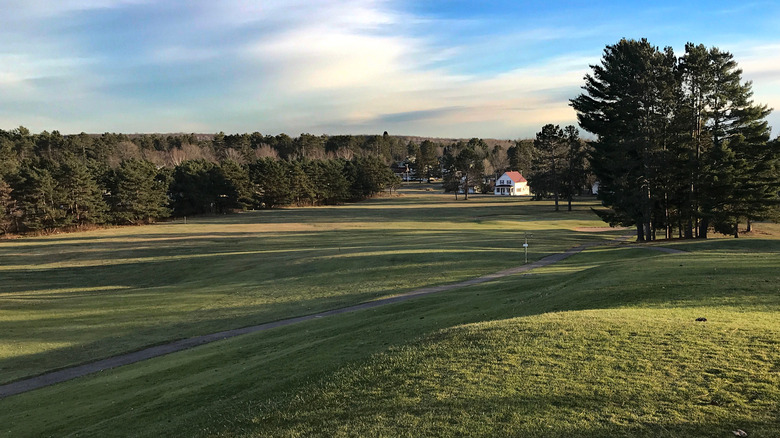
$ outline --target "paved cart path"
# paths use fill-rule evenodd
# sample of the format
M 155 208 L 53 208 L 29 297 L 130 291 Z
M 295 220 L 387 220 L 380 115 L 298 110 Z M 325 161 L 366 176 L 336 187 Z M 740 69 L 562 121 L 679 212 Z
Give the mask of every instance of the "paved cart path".
M 402 302 L 413 298 L 484 283 L 552 264 L 561 261 L 590 247 L 621 243 L 622 239 L 606 242 L 594 242 L 571 248 L 563 252 L 550 255 L 531 263 L 456 283 L 422 288 L 390 297 L 308 315 L 286 319 L 184 339 L 131 352 L 88 363 L 59 370 L 5 384 L 0 386 L 0 399 L 109 369 L 142 361 L 187 349 L 201 345 L 242 335 L 290 325 L 319 318 L 383 306 L 389 304 Z M 640 247 L 657 250 L 668 250 L 660 247 Z M 683 252 L 678 250 L 670 250 L 674 252 Z

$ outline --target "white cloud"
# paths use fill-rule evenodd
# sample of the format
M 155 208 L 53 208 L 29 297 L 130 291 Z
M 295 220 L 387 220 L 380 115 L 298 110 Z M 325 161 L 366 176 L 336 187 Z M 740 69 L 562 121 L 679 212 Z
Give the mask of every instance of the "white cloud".
M 603 31 L 598 23 L 582 28 L 532 28 L 498 35 L 476 34 L 452 42 L 437 31 L 447 29 L 447 35 L 487 26 L 484 22 L 411 16 L 388 0 L 224 0 L 194 0 L 179 3 L 136 0 L 68 0 L 57 2 L 11 0 L 17 9 L 13 26 L 0 29 L 0 41 L 13 40 L 0 57 L 0 107 L 9 108 L 9 102 L 26 102 L 25 106 L 0 112 L 0 122 L 16 126 L 23 123 L 34 130 L 89 131 L 261 131 L 265 133 L 366 133 L 388 131 L 398 134 L 513 138 L 530 136 L 546 123 L 569 124 L 577 120 L 567 101 L 578 94 L 589 65 L 599 62 L 600 47 L 584 55 L 570 51 L 555 58 L 535 58 L 532 66 L 524 66 L 514 58 L 502 68 L 502 57 L 526 55 L 548 41 L 589 38 Z M 775 44 L 748 44 L 733 52 L 748 79 L 755 79 L 756 100 L 780 108 L 780 63 Z M 97 10 L 111 17 L 130 17 L 121 29 L 87 21 L 84 31 L 66 26 L 68 16 Z M 107 52 L 111 46 L 98 44 L 104 36 L 115 37 L 132 49 L 130 53 L 94 53 L 94 45 Z M 495 62 L 490 71 L 477 68 L 483 54 Z M 43 23 L 59 23 L 51 34 Z M 129 14 L 118 14 L 123 7 Z
M 595 59 L 566 57 L 543 62 L 536 66 L 488 76 L 465 75 L 430 67 L 432 58 L 441 61 L 460 53 L 457 47 L 440 48 L 425 38 L 390 32 L 384 25 L 411 22 L 373 2 L 366 2 L 362 8 L 372 20 L 341 21 L 337 27 L 328 24 L 312 25 L 309 15 L 289 25 L 285 32 L 264 37 L 246 46 L 244 56 L 262 66 L 265 74 L 254 91 L 258 101 L 284 110 L 288 116 L 286 123 L 301 123 L 294 132 L 341 125 L 381 132 L 388 120 L 387 115 L 420 112 L 426 119 L 418 121 L 404 119 L 403 126 L 441 135 L 492 136 L 514 137 L 531 131 L 530 124 L 541 126 L 540 122 L 571 123 L 575 121 L 574 113 L 568 106 L 568 99 L 576 94 L 588 65 Z M 317 23 L 330 23 L 351 14 L 348 9 L 341 9 L 334 3 L 325 8 L 309 12 L 318 17 Z M 318 99 L 327 99 L 329 105 L 324 113 L 300 111 L 300 107 L 309 105 L 320 106 Z M 551 101 L 541 90 L 552 90 L 561 93 L 560 89 L 571 89 L 571 95 Z M 442 108 L 457 108 L 457 110 L 437 111 Z M 365 22 L 373 23 L 367 31 Z
M 127 61 L 161 67 L 184 62 L 192 64 L 222 62 L 237 53 L 238 59 L 226 73 L 236 77 L 212 79 L 212 83 L 233 82 L 232 90 L 222 90 L 223 95 L 201 99 L 202 108 L 176 109 L 177 102 L 162 102 L 145 108 L 144 102 L 104 93 L 109 83 L 122 83 L 122 78 L 97 76 L 91 68 L 98 61 L 76 56 L 72 46 L 77 43 L 64 34 L 48 38 L 48 46 L 29 54 L 19 54 L 0 71 L 0 88 L 13 91 L 15 99 L 66 106 L 84 107 L 84 118 L 64 121 L 76 133 L 89 125 L 99 132 L 114 126 L 144 131 L 144 116 L 150 130 L 165 130 L 160 121 L 175 123 L 166 130 L 174 131 L 197 127 L 212 130 L 228 129 L 225 124 L 237 130 L 253 130 L 246 122 L 255 119 L 266 130 L 294 133 L 319 129 L 326 133 L 339 126 L 372 131 L 384 130 L 383 124 L 395 123 L 394 128 L 418 130 L 428 134 L 482 136 L 517 136 L 518 126 L 552 118 L 556 121 L 572 118 L 565 99 L 553 101 L 539 93 L 539 83 L 546 89 L 576 87 L 583 75 L 574 62 L 559 59 L 533 68 L 519 69 L 489 77 L 459 74 L 431 64 L 444 63 L 473 49 L 452 45 L 444 47 L 415 32 L 414 26 L 436 27 L 438 23 L 400 13 L 390 2 L 374 0 L 279 1 L 251 2 L 237 0 L 222 2 L 191 2 L 182 22 L 172 23 L 176 36 L 191 27 L 198 29 L 197 41 L 217 41 L 233 32 L 240 35 L 228 42 L 236 46 L 191 44 L 186 34 L 154 42 L 144 50 L 146 58 Z M 44 8 L 44 2 L 29 2 L 22 8 L 30 15 L 51 15 L 98 8 L 132 7 L 145 2 L 128 0 L 76 0 L 60 2 L 53 8 Z M 52 90 L 35 83 L 43 77 L 68 82 L 68 87 L 51 100 Z M 388 122 L 387 114 L 411 113 L 403 122 Z M 548 31 L 524 33 L 524 38 L 547 38 Z M 20 122 L 46 119 L 44 114 L 20 117 Z M 103 109 L 100 114 L 88 113 L 89 101 Z M 207 122 L 215 107 L 223 112 Z M 107 128 L 96 126 L 98 122 L 107 123 Z M 421 114 L 419 121 L 414 119 L 414 112 Z

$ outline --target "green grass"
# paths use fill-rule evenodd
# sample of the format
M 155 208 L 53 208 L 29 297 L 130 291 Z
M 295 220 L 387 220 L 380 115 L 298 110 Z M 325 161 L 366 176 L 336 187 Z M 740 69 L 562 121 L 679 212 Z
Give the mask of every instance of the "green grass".
M 193 219 L 150 226 L 119 228 L 0 242 L 0 383 L 181 338 L 318 312 L 428 286 L 455 282 L 518 265 L 522 262 L 521 232 L 533 232 L 529 256 L 533 260 L 584 242 L 612 237 L 620 233 L 573 233 L 571 228 L 601 224 L 589 210 L 593 203 L 580 203 L 574 212 L 553 213 L 549 204 L 516 199 L 481 197 L 455 202 L 452 196 L 424 192 L 412 185 L 403 196 L 377 199 L 353 205 L 251 212 L 237 215 Z
M 264 436 L 349 435 L 356 436 L 719 436 L 737 428 L 748 429 L 756 436 L 777 434 L 777 386 L 778 331 L 765 332 L 749 325 L 736 332 L 733 324 L 695 324 L 686 312 L 672 317 L 665 311 L 611 311 L 591 311 L 558 313 L 463 326 L 444 330 L 412 344 L 373 357 L 366 365 L 339 371 L 326 382 L 301 390 L 293 399 L 259 408 L 244 418 L 245 431 Z
M 753 437 L 780 436 L 780 240 L 762 238 L 697 242 L 665 242 L 693 252 L 670 255 L 644 249 L 623 247 L 595 248 L 548 267 L 488 283 L 394 305 L 312 321 L 229 340 L 0 400 L 0 430 L 7 436 L 482 436 L 569 436 L 726 437 L 739 427 Z

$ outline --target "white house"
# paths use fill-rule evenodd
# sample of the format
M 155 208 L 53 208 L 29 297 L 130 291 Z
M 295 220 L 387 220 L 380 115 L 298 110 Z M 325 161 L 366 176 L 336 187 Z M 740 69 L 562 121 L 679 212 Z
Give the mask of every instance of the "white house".
M 517 196 L 530 195 L 530 188 L 528 187 L 527 180 L 517 171 L 504 172 L 496 181 L 494 192 L 495 195 L 512 196 Z

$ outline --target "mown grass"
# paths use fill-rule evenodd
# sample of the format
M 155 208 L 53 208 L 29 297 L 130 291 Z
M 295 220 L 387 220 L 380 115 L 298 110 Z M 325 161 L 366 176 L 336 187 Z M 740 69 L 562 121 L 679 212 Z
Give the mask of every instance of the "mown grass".
M 671 255 L 640 248 L 617 247 L 592 249 L 550 267 L 488 283 L 385 307 L 313 321 L 233 339 L 13 397 L 0 401 L 0 423 L 6 435 L 151 436 L 649 436 L 733 436 L 730 431 L 743 428 L 751 437 L 780 436 L 780 258 L 780 240 L 742 239 L 691 243 L 692 253 Z
M 695 324 L 687 313 L 670 316 L 666 311 L 570 311 L 445 329 L 423 340 L 373 357 L 366 365 L 338 372 L 328 381 L 302 390 L 291 400 L 257 409 L 243 424 L 249 434 L 263 436 L 583 436 L 722 436 L 738 428 L 750 430 L 752 436 L 774 436 L 777 432 L 777 388 L 780 382 L 775 361 L 779 358 L 777 322 L 772 332 L 748 324 L 737 331 L 729 323 Z
M 455 202 L 452 196 L 423 192 L 413 185 L 402 197 L 381 198 L 354 205 L 251 212 L 239 215 L 192 219 L 143 227 L 128 227 L 0 242 L 0 383 L 180 338 L 266 322 L 341 307 L 426 286 L 460 281 L 522 263 L 522 231 L 534 232 L 529 254 L 531 260 L 588 241 L 603 239 L 618 233 L 576 234 L 571 228 L 601 224 L 589 210 L 593 203 L 581 203 L 575 212 L 552 213 L 550 204 L 514 199 L 481 197 Z

